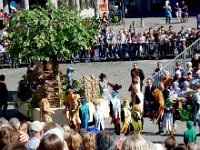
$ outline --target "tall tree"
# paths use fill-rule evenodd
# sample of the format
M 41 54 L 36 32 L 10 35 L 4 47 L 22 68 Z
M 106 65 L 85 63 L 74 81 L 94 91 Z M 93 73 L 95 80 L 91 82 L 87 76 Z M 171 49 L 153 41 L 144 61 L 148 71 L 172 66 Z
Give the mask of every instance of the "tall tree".
M 84 18 L 81 17 L 79 11 L 69 9 L 64 3 L 57 9 L 52 3 L 47 3 L 46 7 L 42 7 L 38 6 L 29 10 L 24 10 L 14 15 L 10 21 L 8 30 L 10 39 L 12 43 L 8 49 L 10 54 L 14 57 L 18 57 L 19 55 L 22 57 L 28 57 L 34 60 L 52 60 L 56 64 L 58 58 L 67 59 L 76 54 L 83 47 L 87 48 L 91 46 L 94 42 L 93 36 L 97 33 L 97 26 L 94 20 L 90 18 L 90 24 L 87 23 Z M 57 71 L 57 65 L 54 66 L 54 71 Z

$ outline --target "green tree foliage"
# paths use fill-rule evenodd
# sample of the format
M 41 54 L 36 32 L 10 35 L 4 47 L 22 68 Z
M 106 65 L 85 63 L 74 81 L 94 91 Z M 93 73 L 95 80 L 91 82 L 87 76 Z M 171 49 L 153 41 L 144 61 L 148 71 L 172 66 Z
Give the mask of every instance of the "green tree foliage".
M 9 39 L 13 42 L 10 44 L 9 51 L 10 55 L 14 57 L 19 57 L 26 58 L 28 57 L 34 60 L 52 60 L 58 58 L 67 59 L 76 54 L 83 47 L 88 48 L 96 41 L 92 38 L 97 34 L 97 26 L 95 21 L 90 18 L 90 24 L 88 25 L 84 18 L 80 17 L 80 12 L 67 8 L 65 4 L 62 4 L 57 10 L 54 5 L 50 3 L 47 3 L 46 7 L 42 7 L 38 6 L 30 10 L 24 10 L 14 15 L 9 23 L 9 27 L 8 29 L 9 35 Z

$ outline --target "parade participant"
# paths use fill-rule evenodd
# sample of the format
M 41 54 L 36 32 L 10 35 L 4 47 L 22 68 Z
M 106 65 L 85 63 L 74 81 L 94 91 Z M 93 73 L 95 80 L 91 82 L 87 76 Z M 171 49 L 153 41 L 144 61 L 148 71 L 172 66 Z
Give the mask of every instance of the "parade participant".
M 155 102 L 153 95 L 152 94 L 153 90 L 154 92 L 155 86 L 152 85 L 152 79 L 150 78 L 148 78 L 146 82 L 147 84 L 146 88 L 145 86 L 144 99 L 144 116 L 152 117 L 152 114 L 154 110 L 154 106 Z
M 99 129 L 99 131 L 102 130 L 104 130 L 105 126 L 104 125 L 104 114 L 102 110 L 101 111 L 100 102 L 102 101 L 97 102 L 99 100 L 96 100 L 97 104 L 96 104 L 95 108 L 96 110 L 94 114 L 95 126 L 95 128 Z
M 89 114 L 89 108 L 86 104 L 86 99 L 85 98 L 81 98 L 81 102 L 82 106 L 81 105 L 80 110 L 79 114 L 81 115 L 79 115 L 81 119 L 81 127 L 87 130 L 88 128 Z
M 158 86 L 158 87 L 162 92 L 164 99 L 165 101 L 168 97 L 169 99 L 169 90 L 164 87 L 164 83 L 162 82 L 160 82 Z
M 134 105 L 133 110 L 131 115 L 132 117 L 132 123 L 131 123 L 133 130 L 134 134 L 142 134 L 142 119 L 141 114 L 142 116 L 141 112 L 140 105 Z
M 162 125 L 162 129 L 164 132 L 165 130 L 167 135 L 169 134 L 173 134 L 173 111 L 174 111 L 173 104 L 175 104 L 172 98 L 167 98 L 165 101 L 164 113 L 163 118 Z
M 193 128 L 193 122 L 191 121 L 187 121 L 186 125 L 188 129 L 188 131 L 187 129 L 184 133 L 184 143 L 187 145 L 193 143 L 197 142 L 196 141 L 196 132 Z
M 145 78 L 145 77 L 144 73 L 142 69 L 139 69 L 138 64 L 137 63 L 133 63 L 133 69 L 131 69 L 131 76 L 133 80 L 136 76 L 139 76 L 140 78 L 140 89 L 142 92 L 143 81 Z
M 67 87 L 71 87 L 72 89 L 73 83 L 72 73 L 74 72 L 74 68 L 67 68 L 66 72 L 68 84 L 67 83 Z
M 139 104 L 140 103 L 140 99 L 135 95 L 140 92 L 140 80 L 139 76 L 137 76 L 133 79 L 132 80 L 132 84 L 130 86 L 128 91 L 131 92 L 131 101 L 132 99 L 131 103 L 132 107 L 136 104 Z
M 130 110 L 129 103 L 128 99 L 124 99 L 123 101 L 121 115 L 121 120 L 123 123 L 123 125 L 120 131 L 121 133 L 124 132 L 126 136 L 128 134 L 129 130 L 129 125 L 131 122 L 131 114 Z
M 50 93 L 47 93 L 46 91 L 45 96 L 46 97 L 42 98 L 42 100 L 40 102 L 40 118 L 42 122 L 48 123 L 53 121 L 51 115 L 54 114 L 54 113 L 55 112 L 50 110 L 50 105 L 48 101 L 49 97 L 50 97 Z
M 120 116 L 121 110 L 121 106 L 120 99 L 117 98 L 118 93 L 117 90 L 121 89 L 121 86 L 117 84 L 113 87 L 113 89 L 111 93 L 112 98 L 110 102 L 110 114 L 112 118 L 111 124 L 112 123 L 114 123 L 115 131 L 116 134 L 119 135 L 120 135 L 120 122 L 121 114 Z
M 106 80 L 106 74 L 102 73 L 99 75 L 100 80 L 99 81 L 99 86 L 100 92 L 105 100 L 106 100 L 110 101 L 111 99 L 110 90 L 109 92 L 110 87 L 113 87 L 113 85 Z
M 5 75 L 1 74 L 0 77 L 0 112 L 3 106 L 3 115 L 5 118 L 7 108 L 8 92 L 5 82 Z
M 69 103 L 69 107 L 67 115 L 68 114 L 67 116 L 70 127 L 78 129 L 79 128 L 80 128 L 81 121 L 79 116 L 80 102 L 80 95 L 78 94 L 73 94 L 72 97 L 71 101 Z M 67 110 L 68 109 L 65 109 L 65 113 Z
M 152 92 L 152 96 L 153 95 L 155 100 L 155 104 L 154 106 L 155 112 L 154 117 L 155 117 L 158 124 L 159 131 L 155 134 L 160 134 L 164 131 L 162 131 L 162 127 L 161 122 L 162 124 L 162 119 L 164 112 L 164 104 L 165 102 L 164 97 L 162 91 L 158 88 L 157 88 Z

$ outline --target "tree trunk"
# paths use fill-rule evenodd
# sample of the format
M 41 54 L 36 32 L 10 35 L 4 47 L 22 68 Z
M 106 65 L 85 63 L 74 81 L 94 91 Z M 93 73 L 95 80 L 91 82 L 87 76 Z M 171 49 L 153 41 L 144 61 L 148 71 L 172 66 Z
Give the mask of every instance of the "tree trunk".
M 54 79 L 59 81 L 60 80 L 59 71 L 59 65 L 57 57 L 57 55 L 53 55 L 51 58 L 52 62 L 52 68 L 54 76 Z

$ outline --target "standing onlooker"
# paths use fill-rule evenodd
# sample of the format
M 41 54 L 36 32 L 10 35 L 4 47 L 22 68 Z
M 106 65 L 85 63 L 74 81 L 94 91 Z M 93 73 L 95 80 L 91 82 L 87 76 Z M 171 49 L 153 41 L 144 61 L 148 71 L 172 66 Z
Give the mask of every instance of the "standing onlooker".
M 3 106 L 3 116 L 5 117 L 6 112 L 7 108 L 7 102 L 8 96 L 8 92 L 5 82 L 5 75 L 1 74 L 3 75 L 0 75 L 0 112 Z
M 178 16 L 179 6 L 178 1 L 174 7 L 175 14 L 178 21 Z
M 200 29 L 200 13 L 198 13 L 197 18 L 197 29 Z
M 181 23 L 182 21 L 182 11 L 180 7 L 178 10 L 178 23 Z
M 188 9 L 188 5 L 184 2 L 186 1 L 182 1 L 182 10 L 184 15 L 183 18 L 183 22 L 188 22 L 188 14 L 189 10 Z
M 172 17 L 171 11 L 172 11 L 169 1 L 166 1 L 164 8 L 165 8 L 166 21 L 166 25 L 168 22 L 169 24 Z
M 154 107 L 155 101 L 153 96 L 152 93 L 155 89 L 155 88 L 152 84 L 152 79 L 150 78 L 148 78 L 146 82 L 146 85 L 144 95 L 144 115 L 148 116 L 149 117 L 153 117 L 151 116 L 150 116 L 152 112 L 154 109 Z

